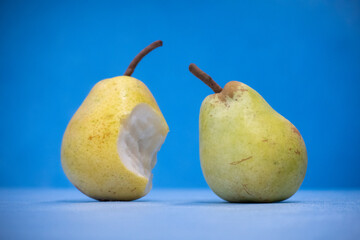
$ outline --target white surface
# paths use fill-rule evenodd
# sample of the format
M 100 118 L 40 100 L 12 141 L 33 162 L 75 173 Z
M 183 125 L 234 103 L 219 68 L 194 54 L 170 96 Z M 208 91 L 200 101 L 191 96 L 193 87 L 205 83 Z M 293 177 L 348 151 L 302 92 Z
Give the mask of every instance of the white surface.
M 61 190 L 1 189 L 0 194 L 0 239 L 360 239 L 360 191 L 300 191 L 290 199 L 281 203 L 267 204 L 235 204 L 224 202 L 207 189 L 199 190 L 152 190 L 145 198 L 132 202 L 98 202 L 88 198 L 76 190 Z

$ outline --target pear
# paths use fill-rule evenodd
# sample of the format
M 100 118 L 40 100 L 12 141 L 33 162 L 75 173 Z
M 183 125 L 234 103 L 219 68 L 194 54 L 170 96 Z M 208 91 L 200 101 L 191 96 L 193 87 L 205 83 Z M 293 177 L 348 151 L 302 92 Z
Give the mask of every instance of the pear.
M 69 123 L 64 134 L 61 149 L 61 159 L 64 172 L 73 185 L 83 193 L 92 198 L 105 201 L 126 200 L 134 200 L 142 197 L 150 191 L 152 184 L 152 175 L 151 171 L 157 160 L 156 155 L 164 141 L 169 130 L 166 122 L 153 96 L 145 84 L 131 76 L 138 62 L 148 53 L 157 47 L 162 46 L 162 41 L 156 41 L 140 52 L 130 64 L 124 75 L 100 81 L 92 89 Z
M 228 82 L 223 89 L 208 75 L 198 68 L 195 64 L 191 64 L 189 70 L 213 89 L 215 93 L 206 97 L 201 105 L 199 121 L 199 138 L 201 167 L 206 181 L 212 190 L 220 197 L 230 202 L 273 202 L 285 200 L 293 195 L 299 188 L 304 179 L 307 167 L 307 153 L 304 141 L 301 135 L 294 125 L 274 110 L 255 90 L 243 83 L 236 81 Z

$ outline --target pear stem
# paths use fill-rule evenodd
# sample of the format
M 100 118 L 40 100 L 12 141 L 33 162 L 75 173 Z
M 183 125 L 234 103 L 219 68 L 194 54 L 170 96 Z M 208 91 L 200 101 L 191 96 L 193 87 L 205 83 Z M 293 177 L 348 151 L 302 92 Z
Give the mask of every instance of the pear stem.
M 146 47 L 139 53 L 138 53 L 129 65 L 124 74 L 124 76 L 131 76 L 133 73 L 137 65 L 142 59 L 145 56 L 153 50 L 158 47 L 162 46 L 163 44 L 164 43 L 160 40 L 157 40 Z
M 194 75 L 201 80 L 208 86 L 216 93 L 220 93 L 222 90 L 222 89 L 209 75 L 204 72 L 198 67 L 194 64 L 192 62 L 189 66 L 189 71 Z

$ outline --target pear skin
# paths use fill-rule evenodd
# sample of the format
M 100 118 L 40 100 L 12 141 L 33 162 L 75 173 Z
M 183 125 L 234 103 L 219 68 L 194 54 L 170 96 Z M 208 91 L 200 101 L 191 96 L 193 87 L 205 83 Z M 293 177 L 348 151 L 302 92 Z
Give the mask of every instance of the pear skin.
M 199 122 L 200 148 L 200 157 L 202 170 L 207 183 L 218 196 L 230 202 L 273 202 L 285 200 L 293 195 L 299 188 L 304 179 L 307 167 L 307 153 L 304 141 L 301 135 L 294 125 L 278 113 L 252 88 L 240 82 L 233 81 L 226 84 L 224 88 L 219 90 L 214 94 L 207 96 L 201 105 Z
M 165 120 L 153 96 L 144 83 L 130 76 L 121 76 L 100 81 L 93 88 L 72 118 L 67 127 L 63 137 L 61 152 L 62 167 L 69 180 L 82 192 L 92 198 L 99 200 L 135 200 L 145 195 L 151 188 L 151 170 L 156 161 L 156 154 L 164 140 L 169 130 Z M 130 116 L 141 106 L 141 111 L 136 111 L 137 117 L 140 121 L 145 113 L 149 115 L 153 121 L 129 122 Z M 134 170 L 148 167 L 148 175 Z M 130 133 L 130 136 L 120 137 L 122 132 Z M 138 131 L 137 136 L 131 136 L 131 131 Z M 129 155 L 120 155 L 122 151 L 127 152 Z M 142 161 L 146 162 L 150 166 L 144 166 Z M 151 150 L 144 150 L 145 146 Z M 152 133 L 146 135 L 146 131 Z M 138 135 L 144 133 L 139 137 Z

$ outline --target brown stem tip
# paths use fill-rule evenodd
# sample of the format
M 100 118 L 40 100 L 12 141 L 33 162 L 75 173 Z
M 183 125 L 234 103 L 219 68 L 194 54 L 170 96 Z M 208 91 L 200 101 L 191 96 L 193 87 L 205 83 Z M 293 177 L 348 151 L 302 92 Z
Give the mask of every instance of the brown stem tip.
M 216 93 L 220 93 L 222 90 L 222 89 L 209 75 L 204 72 L 198 67 L 194 64 L 192 62 L 189 66 L 189 69 L 191 73 L 201 80 L 207 85 Z
M 145 56 L 150 52 L 156 48 L 162 46 L 163 44 L 164 43 L 160 40 L 159 40 L 152 43 L 145 48 L 138 54 L 136 56 L 129 65 L 127 69 L 124 74 L 126 76 L 131 76 L 135 69 L 137 65 L 142 59 Z

